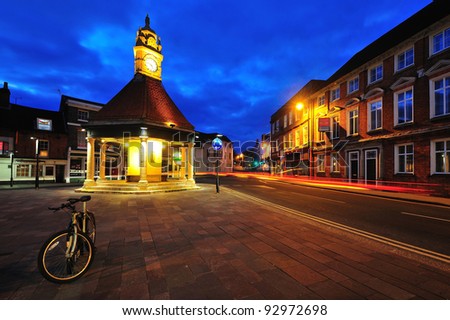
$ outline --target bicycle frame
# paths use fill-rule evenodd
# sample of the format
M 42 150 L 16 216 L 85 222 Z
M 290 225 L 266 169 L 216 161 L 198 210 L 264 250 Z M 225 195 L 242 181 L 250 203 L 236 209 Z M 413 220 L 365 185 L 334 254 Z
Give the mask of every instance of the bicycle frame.
M 76 249 L 77 244 L 78 224 L 78 220 L 79 212 L 77 212 L 72 215 L 72 219 L 70 223 L 68 228 L 71 232 L 69 234 L 69 242 L 67 246 L 66 254 L 66 258 L 72 258 L 74 253 Z M 82 223 L 85 224 L 85 222 Z

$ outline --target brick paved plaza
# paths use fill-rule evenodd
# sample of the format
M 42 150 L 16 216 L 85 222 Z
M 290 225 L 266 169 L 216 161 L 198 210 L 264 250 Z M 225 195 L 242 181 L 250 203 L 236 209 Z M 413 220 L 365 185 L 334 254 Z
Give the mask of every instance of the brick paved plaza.
M 68 220 L 67 216 L 47 210 L 47 206 L 61 204 L 66 198 L 82 195 L 67 187 L 0 191 L 0 299 L 450 299 L 449 265 L 435 262 L 291 214 L 262 205 L 225 188 L 217 195 L 214 186 L 202 185 L 200 190 L 145 195 L 93 194 L 89 206 L 96 214 L 98 231 L 96 256 L 92 267 L 84 277 L 71 284 L 59 285 L 48 282 L 38 273 L 36 259 L 40 246 L 50 234 L 64 228 Z

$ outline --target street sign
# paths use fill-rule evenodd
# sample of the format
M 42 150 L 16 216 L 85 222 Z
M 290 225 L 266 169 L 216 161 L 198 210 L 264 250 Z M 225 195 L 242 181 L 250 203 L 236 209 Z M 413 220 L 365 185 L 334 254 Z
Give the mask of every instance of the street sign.
M 217 137 L 212 141 L 212 146 L 215 151 L 218 151 L 222 149 L 222 144 L 223 146 L 222 140 Z

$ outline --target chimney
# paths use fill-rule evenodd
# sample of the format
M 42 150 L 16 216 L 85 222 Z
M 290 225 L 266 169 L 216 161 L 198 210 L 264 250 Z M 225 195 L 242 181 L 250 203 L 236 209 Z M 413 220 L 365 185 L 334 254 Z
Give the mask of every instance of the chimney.
M 3 88 L 0 88 L 0 108 L 9 108 L 10 106 L 10 96 L 11 94 L 9 89 L 8 88 L 8 83 L 6 82 L 4 82 Z

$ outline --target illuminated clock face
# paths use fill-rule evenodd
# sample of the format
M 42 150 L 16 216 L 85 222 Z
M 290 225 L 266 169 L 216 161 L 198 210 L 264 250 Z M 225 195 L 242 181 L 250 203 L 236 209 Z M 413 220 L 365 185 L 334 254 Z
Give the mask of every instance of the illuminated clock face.
M 156 62 L 153 58 L 147 57 L 146 56 L 145 61 L 146 66 L 150 71 L 155 72 L 156 70 L 157 72 L 158 66 Z

